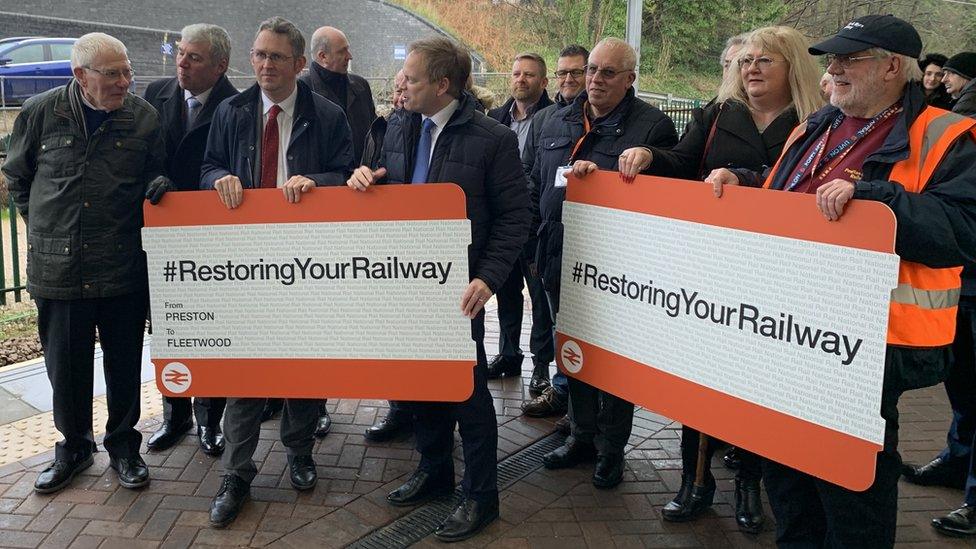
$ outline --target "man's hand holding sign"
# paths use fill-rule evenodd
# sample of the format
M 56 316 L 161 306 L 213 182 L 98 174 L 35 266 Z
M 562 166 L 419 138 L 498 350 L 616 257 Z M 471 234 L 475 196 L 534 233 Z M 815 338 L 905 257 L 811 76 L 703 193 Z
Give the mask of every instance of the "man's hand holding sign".
M 461 313 L 473 320 L 483 308 L 485 303 L 491 298 L 493 292 L 483 280 L 474 277 L 465 289 L 461 297 Z M 374 170 L 367 166 L 359 166 L 353 173 L 346 183 L 349 188 L 364 192 L 371 186 L 384 178 L 387 172 L 386 168 L 381 168 Z

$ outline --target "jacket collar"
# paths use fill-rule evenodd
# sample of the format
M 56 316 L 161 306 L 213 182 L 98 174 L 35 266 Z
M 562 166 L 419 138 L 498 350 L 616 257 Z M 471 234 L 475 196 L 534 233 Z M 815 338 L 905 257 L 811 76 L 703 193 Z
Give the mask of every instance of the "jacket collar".
M 163 125 L 168 128 L 176 126 L 176 120 L 179 120 L 179 126 L 182 127 L 185 101 L 183 88 L 179 86 L 178 80 L 174 77 L 160 92 L 159 99 L 162 103 L 161 116 Z M 196 119 L 192 129 L 209 123 L 218 105 L 226 98 L 238 93 L 226 76 L 222 75 L 214 85 L 206 102 Z
M 925 96 L 920 83 L 912 82 L 907 85 L 901 99 L 903 111 L 898 114 L 891 130 L 880 148 L 866 157 L 864 164 L 872 163 L 893 164 L 909 157 L 909 128 L 926 107 Z M 839 108 L 832 105 L 827 106 L 812 114 L 807 120 L 805 134 L 787 153 L 797 162 L 802 153 L 808 150 L 815 138 L 819 137 L 841 112 Z M 782 189 L 786 179 L 796 166 L 795 161 L 777 172 L 772 188 Z
M 77 80 L 72 79 L 69 83 L 58 90 L 54 106 L 54 111 L 56 115 L 70 119 L 87 135 L 85 120 L 81 105 L 81 90 Z M 111 112 L 105 124 L 110 124 L 113 128 L 122 129 L 132 126 L 135 122 L 135 116 L 133 106 L 133 97 L 132 93 L 127 93 L 121 107 Z
M 737 136 L 752 147 L 764 157 L 768 155 L 767 146 L 782 145 L 791 131 L 798 123 L 795 109 L 791 107 L 785 110 L 770 123 L 765 132 L 751 131 L 756 126 L 748 107 L 739 101 L 729 100 L 720 106 L 710 107 L 721 110 L 716 114 L 718 128 Z M 786 126 L 781 132 L 769 131 L 775 126 Z M 773 134 L 782 136 L 775 142 L 771 141 Z M 705 131 L 711 131 L 709 126 Z
M 311 89 L 305 82 L 299 80 L 297 83 L 297 93 L 294 120 L 303 119 L 314 120 L 316 116 L 315 112 L 314 100 Z M 252 86 L 240 93 L 230 101 L 230 105 L 236 108 L 244 108 L 261 102 L 260 96 L 261 92 L 259 85 L 256 83 Z
M 625 126 L 627 122 L 627 116 L 636 97 L 633 87 L 630 87 L 624 97 L 618 105 L 608 114 L 591 122 L 593 125 L 593 131 L 597 133 L 602 133 L 609 128 L 619 128 Z M 573 101 L 570 108 L 565 111 L 564 119 L 568 122 L 572 122 L 582 124 L 583 120 L 583 111 L 587 96 L 584 90 Z
M 534 103 L 529 114 L 529 118 L 540 110 L 554 103 L 553 102 L 548 95 L 547 91 L 543 89 L 543 92 L 539 99 Z M 503 119 L 504 124 L 510 124 L 512 120 L 511 114 L 515 100 L 511 95 L 506 102 L 502 105 Z

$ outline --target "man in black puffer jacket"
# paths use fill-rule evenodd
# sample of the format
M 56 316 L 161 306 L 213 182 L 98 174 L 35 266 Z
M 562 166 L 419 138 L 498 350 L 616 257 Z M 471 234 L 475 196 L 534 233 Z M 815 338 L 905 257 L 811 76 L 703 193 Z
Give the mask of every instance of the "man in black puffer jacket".
M 452 182 L 461 187 L 466 197 L 466 211 L 471 223 L 472 242 L 469 248 L 469 274 L 472 280 L 462 296 L 462 312 L 472 320 L 472 338 L 476 342 L 477 356 L 472 397 L 461 403 L 413 403 L 417 448 L 421 456 L 419 467 L 409 480 L 386 497 L 392 505 L 409 506 L 454 491 L 453 432 L 457 423 L 460 427 L 465 467 L 462 485 L 463 497 L 451 515 L 435 530 L 435 536 L 444 541 L 458 541 L 471 537 L 498 517 L 497 470 L 496 466 L 497 428 L 492 398 L 487 388 L 487 363 L 484 346 L 484 303 L 508 276 L 527 237 L 530 221 L 527 185 L 520 161 L 515 133 L 475 110 L 473 97 L 462 90 L 470 72 L 470 56 L 467 50 L 449 39 L 437 37 L 411 43 L 403 71 L 408 82 L 403 97 L 404 114 L 390 119 L 378 170 L 361 165 L 347 182 L 350 187 L 364 191 L 371 185 L 385 181 L 391 183 Z
M 574 174 L 583 176 L 598 169 L 617 170 L 620 154 L 630 147 L 641 146 L 670 147 L 677 143 L 677 134 L 672 121 L 659 110 L 636 98 L 632 85 L 635 79 L 636 53 L 627 43 L 615 38 L 607 38 L 600 42 L 590 54 L 587 67 L 586 92 L 577 96 L 571 105 L 554 113 L 542 129 L 530 178 L 534 205 L 541 217 L 537 262 L 554 314 L 558 312 L 563 229 L 561 216 L 566 187 L 557 173 L 560 167 L 570 165 Z M 623 469 L 623 452 L 632 428 L 633 404 L 601 391 L 583 382 L 569 378 L 571 434 L 565 445 L 543 456 L 544 464 L 551 469 L 570 467 L 585 461 L 597 460 L 592 482 L 600 488 L 613 487 L 621 481 Z

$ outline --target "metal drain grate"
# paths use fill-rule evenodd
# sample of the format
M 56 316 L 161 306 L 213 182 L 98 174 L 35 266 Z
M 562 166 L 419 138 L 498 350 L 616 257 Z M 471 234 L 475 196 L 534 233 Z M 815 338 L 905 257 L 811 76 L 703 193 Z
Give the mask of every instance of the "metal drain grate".
M 419 507 L 395 521 L 373 532 L 350 546 L 357 549 L 383 549 L 408 547 L 431 534 L 445 517 L 453 510 L 462 493 L 459 487 L 454 494 L 435 499 Z M 541 466 L 543 455 L 555 449 L 564 443 L 566 436 L 555 431 L 498 463 L 498 482 L 500 491 L 508 488 Z

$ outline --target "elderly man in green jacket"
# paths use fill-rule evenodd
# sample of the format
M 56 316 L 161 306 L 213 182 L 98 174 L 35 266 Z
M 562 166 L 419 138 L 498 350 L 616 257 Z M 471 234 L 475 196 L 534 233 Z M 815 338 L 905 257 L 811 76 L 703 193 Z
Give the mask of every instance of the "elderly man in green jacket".
M 96 327 L 100 338 L 107 391 L 108 415 L 104 444 L 122 487 L 137 488 L 149 483 L 149 471 L 139 452 L 142 437 L 135 427 L 140 415 L 140 371 L 148 295 L 146 264 L 141 244 L 142 206 L 147 189 L 155 202 L 171 184 L 161 177 L 164 150 L 157 114 L 147 102 L 127 92 L 133 75 L 124 44 L 101 32 L 82 36 L 71 49 L 73 79 L 69 84 L 28 99 L 15 122 L 7 161 L 2 168 L 13 200 L 28 224 L 28 290 L 37 303 L 39 334 L 53 391 L 54 423 L 65 439 L 57 443 L 54 462 L 36 477 L 35 490 L 40 493 L 52 493 L 66 487 L 77 473 L 92 465 L 95 448 L 92 420 L 94 341 Z

